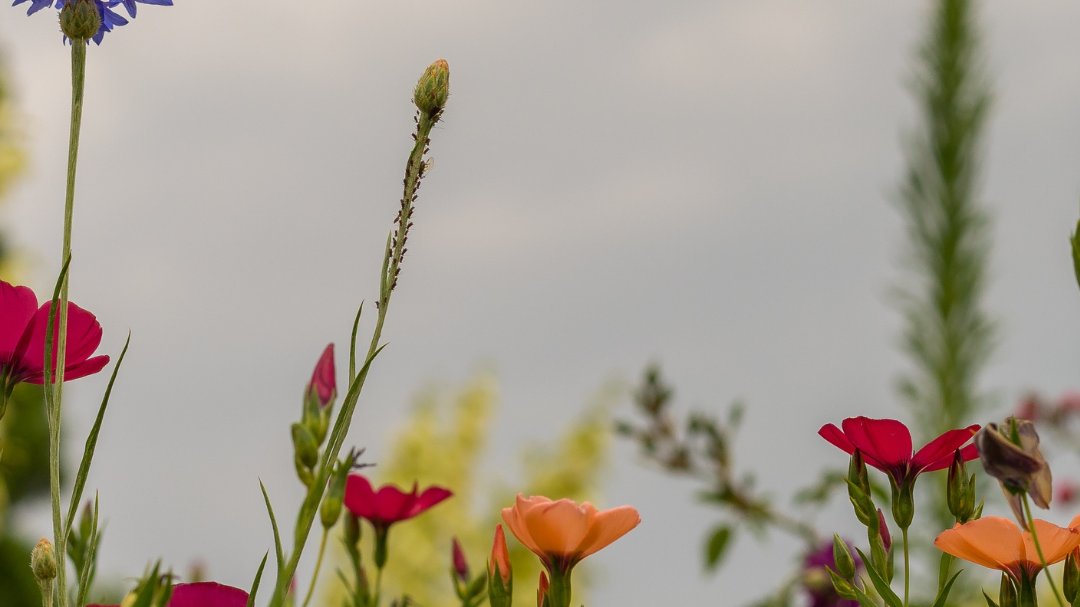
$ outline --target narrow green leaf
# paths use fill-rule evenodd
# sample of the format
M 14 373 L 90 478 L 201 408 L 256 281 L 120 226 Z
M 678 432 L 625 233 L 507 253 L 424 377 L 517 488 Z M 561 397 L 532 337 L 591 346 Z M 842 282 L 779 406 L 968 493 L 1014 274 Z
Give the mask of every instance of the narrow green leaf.
M 938 590 L 939 594 L 942 592 L 946 585 L 946 581 L 949 580 L 950 569 L 955 559 L 952 555 L 946 553 L 942 553 L 939 565 L 939 575 Z
M 54 379 L 52 369 L 52 364 L 53 345 L 56 328 L 55 327 L 59 305 L 51 305 L 46 327 L 45 356 L 43 360 L 44 388 L 47 416 L 50 424 L 55 424 L 58 420 L 54 414 L 53 389 Z M 69 254 L 62 267 L 54 287 L 52 302 L 59 302 L 61 290 L 66 278 L 69 269 L 71 258 Z
M 946 607 L 946 601 L 952 586 L 962 572 L 963 571 L 959 571 L 952 575 L 952 576 L 939 592 L 932 607 Z
M 998 607 L 997 603 L 984 591 L 983 590 L 983 595 L 987 603 L 987 607 Z
M 363 310 L 364 304 L 365 303 L 361 302 L 354 320 L 352 327 L 350 342 L 349 359 L 349 381 L 351 385 L 356 375 L 355 367 L 356 363 L 356 346 L 358 330 Z
M 1080 221 L 1078 221 L 1076 229 L 1070 240 L 1072 256 L 1074 267 L 1074 273 L 1079 287 L 1080 285 Z
M 249 592 L 249 595 L 247 603 L 247 607 L 254 607 L 256 595 L 260 585 L 261 579 L 268 557 L 269 552 L 267 551 L 261 561 Z
M 94 423 L 86 440 L 83 454 L 75 480 L 74 486 L 71 496 L 63 532 L 66 538 L 70 532 L 82 495 L 95 451 L 99 433 L 108 405 L 112 390 L 120 368 L 129 348 L 131 336 L 130 331 L 109 380 Z
M 726 525 L 720 525 L 711 532 L 706 543 L 705 550 L 705 560 L 707 571 L 715 571 L 722 561 L 730 541 L 732 532 L 730 527 Z
M 85 605 L 87 596 L 92 586 L 96 571 L 96 557 L 101 538 L 101 530 L 99 526 L 99 496 L 95 494 L 91 530 L 87 539 L 79 574 L 79 586 L 76 605 Z
M 271 502 L 264 484 L 259 480 L 260 487 L 265 503 L 272 527 L 274 539 L 276 561 L 279 572 L 284 564 L 284 558 L 278 525 L 276 519 Z
M 889 607 L 904 607 L 903 601 L 896 594 L 885 580 L 883 575 L 874 567 L 871 561 L 861 550 L 857 549 L 858 553 L 862 559 L 866 570 L 876 590 Z

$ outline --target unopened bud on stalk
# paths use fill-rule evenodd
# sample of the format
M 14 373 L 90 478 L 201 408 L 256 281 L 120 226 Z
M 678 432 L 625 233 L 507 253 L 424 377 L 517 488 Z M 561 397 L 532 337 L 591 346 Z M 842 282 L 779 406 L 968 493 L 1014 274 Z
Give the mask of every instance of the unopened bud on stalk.
M 1001 425 L 990 423 L 977 433 L 974 439 L 985 471 L 998 480 L 1016 517 L 1023 527 L 1027 530 L 1026 519 L 1021 507 L 1021 496 L 1026 492 L 1037 506 L 1047 509 L 1052 497 L 1052 482 L 1051 471 L 1039 448 L 1039 438 L 1032 422 L 1009 417 Z
M 838 534 L 834 534 L 833 549 L 833 555 L 837 573 L 844 578 L 850 580 L 854 578 L 855 574 L 855 564 L 852 556 L 846 543 Z
M 872 526 L 875 508 L 871 496 L 871 491 L 866 467 L 860 451 L 855 449 L 850 461 L 847 481 L 850 499 L 857 517 L 862 524 L 868 527 Z
M 537 607 L 546 607 L 547 603 L 547 595 L 550 585 L 548 578 L 545 572 L 541 570 L 537 591 Z
M 857 594 L 854 585 L 849 581 L 840 576 L 837 572 L 830 568 L 826 568 L 830 577 L 834 588 L 837 594 L 842 598 L 850 600 L 856 600 Z
M 449 92 L 449 70 L 448 63 L 443 59 L 439 59 L 429 66 L 419 80 L 414 91 L 414 103 L 420 111 L 430 116 L 436 115 L 446 104 Z
M 330 529 L 336 524 L 342 510 L 343 497 L 348 474 L 355 459 L 355 454 L 351 454 L 339 462 L 330 480 L 320 511 L 321 522 L 325 529 Z
M 504 533 L 501 525 L 497 524 L 490 558 L 488 562 L 488 593 L 490 607 L 510 607 L 512 599 L 512 572 Z
M 57 562 L 55 550 L 52 544 L 48 539 L 42 538 L 36 545 L 31 553 L 31 568 L 35 577 L 39 584 L 46 583 L 51 583 L 57 576 Z
M 1003 573 L 1000 584 L 999 594 L 998 607 L 1017 607 L 1018 603 L 1018 598 L 1016 588 L 1009 576 Z
M 908 482 L 898 486 L 893 480 L 892 485 L 892 512 L 894 520 L 902 530 L 909 528 L 913 520 L 915 509 L 913 494 L 913 483 Z
M 101 17 L 93 0 L 68 0 L 60 12 L 60 26 L 64 35 L 74 42 L 79 41 L 84 42 L 96 35 L 101 25 Z
M 1064 564 L 1063 579 L 1063 593 L 1067 602 L 1072 605 L 1080 592 L 1080 563 L 1077 559 L 1078 550 L 1074 550 L 1066 559 Z
M 314 467 L 318 460 L 318 447 L 314 438 L 309 430 L 302 424 L 298 423 L 294 423 L 291 427 L 292 438 L 297 461 L 309 469 Z
M 465 583 L 469 582 L 470 572 L 466 557 L 458 539 L 455 536 L 452 540 L 452 559 L 453 571 L 459 581 Z
M 889 552 L 891 549 L 891 545 L 892 541 L 890 532 L 881 509 L 877 509 L 878 525 L 878 533 L 883 545 L 885 552 Z

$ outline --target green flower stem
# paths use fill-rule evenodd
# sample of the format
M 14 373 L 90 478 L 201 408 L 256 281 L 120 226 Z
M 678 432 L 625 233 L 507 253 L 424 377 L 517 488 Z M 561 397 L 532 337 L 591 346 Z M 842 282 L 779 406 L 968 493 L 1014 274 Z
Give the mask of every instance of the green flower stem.
M 549 586 L 546 598 L 550 607 L 570 607 L 572 598 L 571 577 L 571 571 L 561 572 L 557 566 L 548 571 L 550 575 Z
M 317 582 L 319 574 L 323 561 L 329 533 L 329 529 L 324 527 L 320 542 L 318 554 L 314 571 L 309 589 L 303 602 L 301 607 L 307 607 L 312 599 Z
M 61 280 L 59 300 L 53 302 L 53 309 L 57 319 L 56 356 L 55 376 L 44 388 L 53 392 L 47 411 L 49 438 L 49 462 L 51 502 L 57 562 L 57 594 L 60 607 L 66 607 L 68 600 L 66 584 L 66 531 L 63 526 L 61 508 L 60 465 L 60 439 L 62 404 L 62 391 L 66 353 L 68 314 L 68 291 L 69 279 L 66 273 Z M 87 44 L 85 40 L 73 39 L 71 43 L 72 95 L 62 249 L 62 262 L 66 264 L 71 257 L 71 240 L 76 173 L 85 83 L 85 71 Z M 46 348 L 45 370 L 51 369 L 50 348 Z
M 382 582 L 384 567 L 379 565 L 376 569 L 376 575 L 373 599 L 371 603 L 371 607 L 379 607 L 381 603 Z
M 904 598 L 903 603 L 904 607 L 908 607 L 909 601 L 910 575 L 909 542 L 908 533 L 908 527 L 901 527 L 902 536 L 904 563 Z
M 1046 576 L 1056 601 L 1060 607 L 1066 607 L 1061 595 L 1057 588 L 1052 575 L 1048 568 L 1034 524 L 1034 520 L 1026 491 L 1022 496 L 1022 501 L 1026 522 L 1038 555 L 1040 564 L 1047 572 Z
M 331 475 L 347 435 L 359 397 L 372 362 L 381 349 L 380 342 L 392 292 L 400 269 L 417 190 L 425 169 L 424 158 L 431 131 L 438 119 L 438 115 L 432 116 L 420 111 L 414 136 L 415 142 L 406 165 L 403 194 L 397 230 L 388 239 L 384 256 L 378 304 L 378 315 L 364 364 L 350 386 L 329 437 L 327 446 L 297 517 L 293 548 L 287 561 L 280 569 L 270 607 L 282 607 L 289 581 L 294 575 Z

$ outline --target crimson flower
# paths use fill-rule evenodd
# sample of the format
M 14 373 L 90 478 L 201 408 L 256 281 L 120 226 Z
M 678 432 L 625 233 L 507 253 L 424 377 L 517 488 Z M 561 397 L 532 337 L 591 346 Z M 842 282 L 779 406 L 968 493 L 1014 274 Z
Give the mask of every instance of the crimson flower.
M 428 487 L 419 493 L 415 482 L 410 493 L 405 493 L 395 485 L 389 484 L 375 490 L 368 479 L 359 474 L 351 474 L 346 481 L 344 503 L 353 515 L 367 520 L 378 529 L 385 529 L 394 523 L 413 518 L 453 495 L 450 490 L 437 486 Z
M 334 356 L 334 346 L 331 342 L 324 350 L 317 363 L 310 381 L 307 387 L 307 394 L 316 398 L 321 408 L 329 405 L 336 395 L 336 386 Z
M 174 586 L 168 607 L 246 607 L 248 600 L 248 593 L 240 589 L 213 582 L 200 582 L 198 583 L 178 584 Z M 121 606 L 89 605 L 86 607 L 119 607 Z
M 858 448 L 865 463 L 888 474 L 895 484 L 901 487 L 909 485 L 920 473 L 944 469 L 950 467 L 957 449 L 965 462 L 980 457 L 974 444 L 964 446 L 980 428 L 978 424 L 961 429 L 950 430 L 936 438 L 913 454 L 912 440 L 908 428 L 899 421 L 890 419 L 873 419 L 860 416 L 846 419 L 841 424 L 843 430 L 830 423 L 821 427 L 818 435 L 851 455 Z
M 9 395 L 15 384 L 22 382 L 44 384 L 45 337 L 52 302 L 48 301 L 39 307 L 32 289 L 0 281 L 0 389 L 0 397 Z M 100 344 L 103 330 L 94 315 L 69 301 L 64 380 L 72 380 L 96 373 L 109 362 L 108 355 L 91 356 Z M 58 336 L 54 336 L 52 370 L 55 374 Z

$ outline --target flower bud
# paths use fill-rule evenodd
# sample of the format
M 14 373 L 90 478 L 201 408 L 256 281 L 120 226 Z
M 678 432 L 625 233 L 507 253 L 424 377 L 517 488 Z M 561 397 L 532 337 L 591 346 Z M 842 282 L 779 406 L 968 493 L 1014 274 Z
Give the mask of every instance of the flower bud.
M 414 91 L 414 103 L 420 111 L 430 116 L 437 114 L 446 104 L 449 92 L 449 70 L 448 63 L 443 59 L 439 59 L 428 67 L 420 78 Z
M 878 533 L 882 543 L 885 552 L 890 552 L 892 543 L 891 535 L 882 511 L 879 507 L 877 511 L 878 523 Z
M 1018 601 L 1016 588 L 1009 576 L 1003 573 L 1001 579 L 999 592 L 998 607 L 1017 607 Z
M 1063 574 L 1063 593 L 1067 603 L 1073 604 L 1080 590 L 1080 563 L 1077 559 L 1079 550 L 1075 550 L 1065 559 Z
M 913 494 L 913 483 L 909 482 L 902 485 L 897 485 L 894 480 L 892 484 L 892 512 L 894 520 L 901 529 L 906 529 L 910 526 L 914 516 L 915 508 Z
M 320 509 L 321 522 L 325 529 L 330 529 L 336 524 L 342 510 L 342 505 L 347 477 L 355 457 L 351 454 L 346 458 L 339 462 L 329 482 L 326 495 Z
M 859 450 L 855 450 L 850 461 L 847 480 L 849 497 L 857 517 L 862 524 L 868 527 L 872 525 L 875 508 L 871 496 L 871 491 L 866 466 Z
M 334 344 L 330 343 L 325 348 L 316 365 L 306 390 L 306 394 L 309 398 L 314 397 L 320 407 L 328 407 L 336 397 L 336 382 L 334 356 Z
M 295 422 L 291 427 L 292 438 L 294 445 L 296 458 L 298 463 L 302 463 L 306 468 L 310 469 L 314 467 L 318 460 L 318 447 L 314 438 L 308 429 L 303 425 Z
M 546 600 L 547 593 L 549 589 L 549 581 L 545 572 L 541 570 L 537 592 L 537 607 L 545 607 L 547 603 Z
M 462 583 L 467 583 L 470 577 L 469 567 L 463 550 L 458 540 L 455 536 L 452 540 L 452 563 L 454 573 Z
M 55 550 L 52 544 L 48 539 L 42 538 L 35 546 L 31 553 L 31 568 L 35 578 L 39 584 L 46 583 L 51 583 L 57 576 L 57 560 Z
M 844 578 L 850 580 L 854 578 L 855 574 L 855 564 L 846 542 L 837 534 L 834 534 L 833 543 L 833 556 L 837 573 Z
M 68 0 L 60 11 L 60 24 L 62 32 L 72 41 L 85 41 L 97 34 L 101 25 L 101 16 L 93 0 Z
M 488 592 L 490 607 L 510 607 L 512 598 L 512 572 L 510 564 L 508 551 L 502 526 L 497 524 L 490 558 L 488 562 Z

